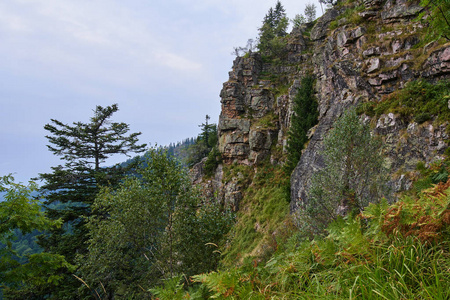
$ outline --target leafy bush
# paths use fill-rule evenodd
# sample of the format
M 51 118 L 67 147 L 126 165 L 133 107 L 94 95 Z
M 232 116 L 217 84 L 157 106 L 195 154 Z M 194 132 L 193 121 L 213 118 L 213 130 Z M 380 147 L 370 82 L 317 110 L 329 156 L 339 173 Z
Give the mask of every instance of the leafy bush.
M 205 175 L 209 177 L 213 175 L 217 167 L 221 162 L 222 164 L 222 157 L 217 147 L 213 147 L 211 151 L 209 153 L 205 162 L 204 169 Z
M 382 145 L 379 139 L 371 135 L 369 126 L 362 123 L 354 110 L 349 110 L 335 122 L 334 126 L 324 138 L 321 154 L 324 161 L 324 168 L 313 174 L 307 200 L 302 205 L 298 212 L 298 222 L 305 234 L 309 236 L 320 235 L 330 222 L 343 215 L 359 212 L 370 203 L 377 201 L 384 195 L 388 196 L 387 184 L 388 178 L 382 154 Z

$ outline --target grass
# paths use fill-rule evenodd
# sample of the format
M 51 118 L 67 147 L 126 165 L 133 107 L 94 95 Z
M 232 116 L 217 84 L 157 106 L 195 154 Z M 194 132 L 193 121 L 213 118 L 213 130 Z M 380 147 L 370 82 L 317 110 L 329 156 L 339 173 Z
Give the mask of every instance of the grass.
M 450 299 L 450 180 L 420 191 L 415 197 L 405 196 L 392 205 L 383 200 L 376 204 L 370 204 L 360 215 L 338 219 L 328 227 L 326 237 L 307 240 L 294 231 L 278 232 L 271 253 L 263 260 L 250 256 L 241 259 L 240 264 L 230 264 L 220 271 L 193 276 L 193 281 L 197 283 L 196 290 L 185 292 L 176 299 L 378 299 Z M 268 228 L 271 222 L 280 222 L 283 210 L 266 197 L 280 198 L 275 191 L 263 188 L 264 183 L 276 181 L 280 171 L 266 164 L 265 167 L 255 174 L 253 190 L 248 191 L 247 200 L 254 212 L 249 212 L 250 207 L 246 207 L 249 223 L 254 223 L 264 215 L 277 216 L 276 210 L 280 209 L 278 213 L 279 219 L 265 221 Z M 263 238 L 263 233 L 252 234 L 252 225 L 242 223 L 242 232 L 236 231 L 234 237 L 250 235 L 245 241 L 248 245 L 234 245 L 244 252 L 257 245 L 259 241 L 253 240 Z M 418 168 L 425 177 L 435 174 L 433 166 L 430 170 L 419 164 Z M 174 282 L 174 291 L 180 293 L 180 287 Z M 260 207 L 257 202 L 267 204 Z
M 404 198 L 396 204 L 388 205 L 386 201 L 370 205 L 364 213 L 352 218 L 338 220 L 328 227 L 328 237 L 311 241 L 299 239 L 295 234 L 278 246 L 276 250 L 267 261 L 246 260 L 241 267 L 230 267 L 226 270 L 195 276 L 194 280 L 208 287 L 215 299 L 446 299 L 450 298 L 450 255 L 448 242 L 450 221 L 450 181 L 422 192 L 417 199 Z M 413 225 L 415 221 L 424 220 L 424 217 L 429 217 L 427 224 L 422 224 L 422 229 L 439 219 L 443 225 L 434 233 L 424 230 L 410 231 L 405 224 Z M 438 232 L 439 238 L 422 239 L 420 234 L 425 232 L 429 237 Z M 399 209 L 405 213 L 399 214 Z
M 360 24 L 364 22 L 364 20 L 359 14 L 359 12 L 361 12 L 365 9 L 365 5 L 355 5 L 355 3 L 349 3 L 344 5 L 348 6 L 347 7 L 345 11 L 334 20 L 330 22 L 329 29 L 333 30 L 339 27 L 340 25 L 340 20 L 345 19 L 347 24 L 356 25 Z
M 450 80 L 443 80 L 434 84 L 423 80 L 409 82 L 404 89 L 398 90 L 384 98 L 379 102 L 372 101 L 360 104 L 357 110 L 358 113 L 364 113 L 370 116 L 374 116 L 379 117 L 383 114 L 390 113 L 398 114 L 406 121 L 414 121 L 420 124 L 426 121 L 436 118 L 439 123 L 443 123 L 450 120 L 450 111 L 448 108 L 448 102 L 450 99 Z
M 280 231 L 281 227 L 288 226 L 288 220 L 289 204 L 287 200 L 289 196 L 287 192 L 288 180 L 281 167 L 274 167 L 267 161 L 257 167 L 252 179 L 252 183 L 248 188 L 244 190 L 244 196 L 241 202 L 241 207 L 237 215 L 237 222 L 232 231 L 232 237 L 228 246 L 224 253 L 223 265 L 229 265 L 242 264 L 247 256 L 263 258 L 275 248 L 277 243 L 273 235 L 275 232 Z
M 271 111 L 261 118 L 257 119 L 252 125 L 252 128 L 262 130 L 275 130 L 277 129 L 277 125 L 278 117 L 275 113 Z

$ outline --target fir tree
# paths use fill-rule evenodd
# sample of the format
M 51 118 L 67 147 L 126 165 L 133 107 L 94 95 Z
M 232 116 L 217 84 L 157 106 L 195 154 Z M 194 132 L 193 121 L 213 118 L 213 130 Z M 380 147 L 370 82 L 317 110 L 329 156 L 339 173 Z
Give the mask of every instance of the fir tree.
M 284 44 L 281 38 L 285 36 L 289 20 L 286 16 L 285 10 L 283 6 L 280 1 L 277 1 L 275 8 L 275 10 L 271 7 L 263 20 L 263 24 L 259 30 L 259 43 L 257 46 L 260 51 L 267 54 L 272 55 L 280 55 L 280 52 Z
M 314 94 L 314 77 L 311 75 L 307 75 L 301 79 L 301 83 L 296 96 L 293 101 L 294 102 L 293 113 L 291 119 L 291 123 L 288 135 L 288 140 L 287 147 L 288 157 L 285 166 L 288 173 L 291 173 L 300 159 L 302 149 L 308 140 L 307 134 L 309 129 L 318 123 L 318 104 Z
M 137 145 L 139 133 L 127 134 L 129 130 L 129 125 L 124 123 L 111 122 L 110 119 L 114 113 L 118 111 L 118 106 L 115 104 L 107 107 L 97 106 L 89 123 L 75 122 L 69 125 L 54 119 L 44 127 L 49 133 L 46 137 L 51 145 L 47 145 L 51 152 L 60 157 L 66 163 L 52 168 L 53 172 L 39 175 L 45 182 L 40 190 L 46 199 L 44 203 L 51 219 L 62 219 L 65 225 L 61 228 L 41 237 L 38 243 L 48 252 L 64 255 L 70 263 L 74 263 L 75 255 L 86 251 L 86 238 L 85 217 L 89 216 L 91 212 L 90 207 L 101 186 L 115 185 L 127 170 L 133 166 L 129 164 L 125 167 L 118 166 L 106 167 L 100 167 L 108 158 L 116 154 L 138 153 L 144 151 L 146 145 Z M 64 204 L 61 209 L 53 209 L 49 206 L 56 203 Z M 62 294 L 69 294 L 67 290 Z

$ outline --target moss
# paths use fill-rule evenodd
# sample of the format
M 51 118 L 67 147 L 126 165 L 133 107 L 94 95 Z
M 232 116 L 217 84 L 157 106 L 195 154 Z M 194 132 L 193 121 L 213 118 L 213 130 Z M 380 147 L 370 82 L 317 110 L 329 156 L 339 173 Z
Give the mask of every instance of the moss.
M 356 1 L 347 1 L 346 3 L 342 2 L 340 2 L 340 6 L 346 8 L 345 11 L 334 20 L 330 22 L 329 29 L 333 30 L 337 28 L 342 24 L 340 24 L 345 18 L 345 23 L 348 24 L 356 25 L 360 24 L 364 22 L 364 19 L 358 13 L 364 11 L 365 7 L 362 3 L 362 5 L 357 5 Z
M 252 124 L 252 128 L 254 129 L 259 128 L 257 129 L 268 130 L 273 130 L 277 129 L 278 116 L 272 111 L 271 111 L 261 118 L 256 120 L 257 121 Z

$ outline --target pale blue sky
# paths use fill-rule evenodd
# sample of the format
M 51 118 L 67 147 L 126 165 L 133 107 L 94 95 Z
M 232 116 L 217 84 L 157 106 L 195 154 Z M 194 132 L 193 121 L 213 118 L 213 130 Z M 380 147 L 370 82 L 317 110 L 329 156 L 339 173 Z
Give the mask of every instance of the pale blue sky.
M 114 115 L 113 120 L 130 124 L 132 132 L 141 131 L 141 142 L 164 145 L 197 135 L 199 131 L 198 124 L 202 123 L 206 114 L 211 116 L 213 122 L 217 122 L 220 111 L 220 100 L 219 95 L 223 82 L 227 80 L 233 58 L 231 54 L 234 46 L 245 46 L 247 39 L 256 37 L 263 18 L 271 6 L 275 6 L 276 0 L 120 0 L 0 0 L 0 7 L 0 158 L 0 176 L 14 172 L 17 180 L 24 182 L 40 173 L 49 172 L 51 167 L 61 162 L 47 150 L 44 126 L 52 118 L 68 123 L 75 121 L 88 121 L 96 105 L 109 105 L 117 102 L 120 110 Z M 283 4 L 289 17 L 293 17 L 298 13 L 303 13 L 306 3 L 315 3 L 320 14 L 318 2 L 305 0 L 301 1 L 283 0 Z M 125 161 L 126 157 L 116 157 L 111 162 Z

